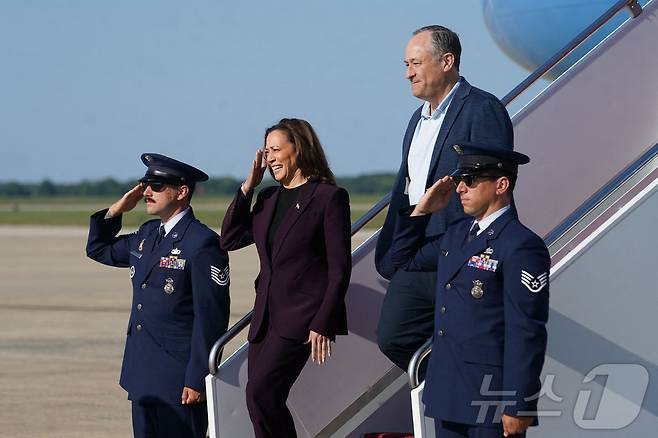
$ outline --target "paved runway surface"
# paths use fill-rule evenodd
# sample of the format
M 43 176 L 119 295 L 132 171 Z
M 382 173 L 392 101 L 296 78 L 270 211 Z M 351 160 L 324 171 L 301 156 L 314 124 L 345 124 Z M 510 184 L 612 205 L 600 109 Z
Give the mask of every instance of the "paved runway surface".
M 0 226 L 0 437 L 95 438 L 131 437 L 130 406 L 125 392 L 117 385 L 131 300 L 128 270 L 104 266 L 87 259 L 84 252 L 87 230 L 79 228 Z M 253 304 L 253 280 L 258 270 L 258 263 L 254 248 L 249 248 L 231 253 L 231 325 L 247 312 Z M 352 239 L 355 245 L 363 241 L 371 232 L 363 232 Z M 244 337 L 229 345 L 225 357 L 244 341 Z

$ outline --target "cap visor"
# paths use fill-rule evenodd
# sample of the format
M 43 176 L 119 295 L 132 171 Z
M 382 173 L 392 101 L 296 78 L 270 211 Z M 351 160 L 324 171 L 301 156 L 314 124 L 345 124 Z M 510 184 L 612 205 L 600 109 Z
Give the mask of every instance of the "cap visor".
M 477 169 L 471 168 L 456 168 L 449 176 L 453 177 L 464 176 L 469 176 L 476 175 L 479 173 Z
M 153 175 L 146 175 L 137 181 L 143 183 L 159 183 L 175 185 L 180 185 L 185 184 L 178 179 L 172 178 L 164 178 L 159 176 Z

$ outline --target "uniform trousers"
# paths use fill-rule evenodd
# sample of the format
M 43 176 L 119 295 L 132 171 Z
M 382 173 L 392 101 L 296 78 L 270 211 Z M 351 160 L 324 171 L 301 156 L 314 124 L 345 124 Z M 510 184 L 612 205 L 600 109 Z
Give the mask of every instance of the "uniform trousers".
M 160 403 L 144 403 L 132 402 L 132 415 L 134 438 L 206 438 L 208 426 L 207 407 L 206 402 L 189 405 L 175 405 Z
M 434 324 L 434 310 L 436 287 L 436 272 L 408 272 L 404 270 L 397 270 L 391 280 L 382 304 L 380 317 L 377 330 L 377 335 L 379 348 L 393 363 L 406 372 L 412 356 L 433 334 Z M 424 377 L 424 370 L 420 373 Z
M 263 338 L 250 342 L 248 353 L 248 380 L 246 390 L 246 402 L 256 438 L 293 438 L 297 436 L 292 416 L 286 405 L 287 399 L 292 386 L 300 374 L 310 355 L 311 346 L 304 341 L 285 338 L 281 337 L 269 326 Z
M 502 423 L 497 427 L 485 427 L 439 420 L 435 420 L 435 436 L 438 438 L 499 438 L 503 437 L 503 430 Z M 510 437 L 519 438 L 525 438 L 525 433 L 522 434 L 510 435 Z

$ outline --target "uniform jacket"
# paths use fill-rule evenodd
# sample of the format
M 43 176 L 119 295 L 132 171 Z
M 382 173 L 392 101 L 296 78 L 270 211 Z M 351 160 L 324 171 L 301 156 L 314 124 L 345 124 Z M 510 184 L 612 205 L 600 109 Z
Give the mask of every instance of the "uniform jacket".
M 121 228 L 121 216 L 105 219 L 106 209 L 92 215 L 86 254 L 94 260 L 111 266 L 128 268 L 133 288 L 133 297 L 120 381 L 121 386 L 128 391 L 130 400 L 180 404 L 183 387 L 187 386 L 201 392 L 205 390 L 204 379 L 208 372 L 208 357 L 211 346 L 227 329 L 229 314 L 229 279 L 228 254 L 219 247 L 219 236 L 196 219 L 192 211 L 186 213 L 154 250 L 160 219 L 146 222 L 135 233 L 117 236 Z
M 260 261 L 260 271 L 255 281 L 256 299 L 248 338 L 252 342 L 265 326 L 269 316 L 269 324 L 280 336 L 294 339 L 307 340 L 310 329 L 331 338 L 347 333 L 346 310 L 344 300 L 351 273 L 351 244 L 349 198 L 347 191 L 334 185 L 309 181 L 302 187 L 295 205 L 290 208 L 282 220 L 275 234 L 270 255 L 266 248 L 267 235 L 280 191 L 280 186 L 267 187 L 259 192 L 255 205 L 251 210 L 252 192 L 245 196 L 240 188 L 226 213 L 221 230 L 221 245 L 228 250 L 235 250 L 255 243 Z
M 542 239 L 520 223 L 514 209 L 510 209 L 470 242 L 464 243 L 474 219 L 465 219 L 449 227 L 442 238 L 428 240 L 423 237 L 426 217 L 411 218 L 401 213 L 393 249 L 393 260 L 397 267 L 409 270 L 437 271 L 434 340 L 424 388 L 424 400 L 427 414 L 435 418 L 467 424 L 476 424 L 483 402 L 503 402 L 505 414 L 531 416 L 537 405 L 536 395 L 540 389 L 540 375 L 544 360 L 547 338 L 545 326 L 548 317 L 550 256 Z M 495 406 L 487 410 L 485 424 L 491 424 Z M 492 378 L 482 395 L 481 390 L 486 374 Z
M 436 140 L 426 183 L 427 188 L 442 177 L 451 173 L 457 166 L 457 155 L 451 147 L 461 142 L 473 142 L 511 148 L 513 144 L 513 130 L 511 121 L 503 104 L 493 95 L 472 86 L 462 76 L 461 83 L 448 109 Z M 415 111 L 410 120 L 403 139 L 402 160 L 392 191 L 392 196 L 387 215 L 376 246 L 375 261 L 378 272 L 387 279 L 391 279 L 396 269 L 391 260 L 391 249 L 398 211 L 409 206 L 408 196 L 405 191 L 408 174 L 407 160 L 410 147 L 422 111 L 422 106 Z M 444 233 L 449 224 L 465 217 L 459 200 L 455 197 L 445 209 L 432 215 L 425 231 L 426 236 L 438 236 Z

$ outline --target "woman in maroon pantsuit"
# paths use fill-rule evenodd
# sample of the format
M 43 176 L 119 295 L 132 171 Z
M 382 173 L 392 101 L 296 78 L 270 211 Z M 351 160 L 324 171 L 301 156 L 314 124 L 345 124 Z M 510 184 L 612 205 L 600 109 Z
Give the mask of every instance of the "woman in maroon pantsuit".
M 249 334 L 247 404 L 256 437 L 287 438 L 296 436 L 293 419 L 286 405 L 288 393 L 310 356 L 318 364 L 324 363 L 331 355 L 331 343 L 337 335 L 347 334 L 346 312 L 344 300 L 351 272 L 350 221 L 349 199 L 347 191 L 337 186 L 317 136 L 309 123 L 298 119 L 282 119 L 279 123 L 266 130 L 264 149 L 257 152 L 249 175 L 238 191 L 227 212 L 222 225 L 221 244 L 226 250 L 234 250 L 256 243 L 261 269 L 255 283 L 256 296 Z M 261 181 L 266 166 L 279 185 L 261 190 L 252 209 L 251 205 L 254 189 Z

